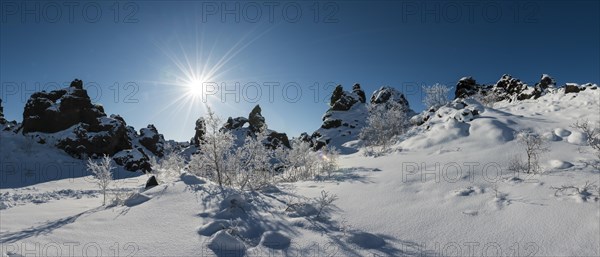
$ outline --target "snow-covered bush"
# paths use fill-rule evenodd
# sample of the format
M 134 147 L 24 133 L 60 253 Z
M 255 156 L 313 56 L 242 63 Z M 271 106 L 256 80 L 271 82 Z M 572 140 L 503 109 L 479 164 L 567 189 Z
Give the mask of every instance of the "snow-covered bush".
M 500 98 L 496 92 L 492 90 L 484 91 L 479 91 L 470 97 L 471 98 L 479 102 L 485 106 L 491 108 L 494 106 L 494 105 Z
M 318 152 L 320 159 L 321 173 L 326 173 L 328 178 L 331 178 L 332 173 L 336 171 L 338 168 L 337 161 L 339 157 L 339 151 L 333 146 L 327 146 L 322 150 Z
M 387 150 L 394 137 L 405 133 L 408 129 L 410 125 L 410 120 L 407 114 L 406 108 L 402 105 L 394 101 L 390 101 L 385 105 L 371 105 L 369 108 L 369 116 L 367 119 L 367 124 L 361 131 L 359 136 L 366 146 L 371 148 L 375 146 L 380 147 L 382 152 Z
M 220 186 L 231 184 L 230 177 L 228 173 L 228 159 L 232 152 L 231 150 L 234 143 L 234 135 L 228 130 L 220 130 L 222 124 L 221 120 L 209 107 L 206 121 L 206 133 L 200 143 L 200 153 L 192 157 L 192 161 L 195 165 L 190 168 L 190 172 L 198 175 L 207 176 L 210 178 L 215 179 Z
M 423 104 L 428 108 L 434 107 L 435 108 L 445 105 L 449 102 L 448 97 L 449 91 L 450 93 L 450 88 L 442 84 L 437 83 L 431 86 L 424 86 L 423 89 L 425 96 L 423 100 Z
M 280 148 L 277 154 L 277 159 L 281 162 L 284 167 L 283 179 L 287 181 L 296 181 L 300 180 L 311 179 L 318 174 L 318 156 L 316 152 L 312 151 L 310 144 L 304 141 L 296 140 L 291 143 L 292 149 L 286 149 Z
M 263 188 L 271 183 L 275 174 L 273 161 L 274 155 L 274 151 L 263 144 L 267 139 L 267 131 L 265 126 L 261 130 L 252 135 L 247 136 L 243 145 L 237 148 L 228 158 L 228 168 L 231 172 L 225 173 L 232 177 L 230 179 L 241 191 L 248 187 L 253 190 Z
M 150 164 L 152 167 L 152 173 L 156 175 L 156 178 L 160 181 L 167 181 L 176 179 L 181 174 L 183 169 L 185 166 L 185 159 L 179 154 L 175 151 L 169 151 L 162 159 L 158 160 L 154 157 L 150 157 Z
M 582 121 L 578 121 L 571 126 L 581 131 L 587 138 L 587 142 L 590 147 L 596 152 L 597 159 L 597 163 L 595 164 L 596 168 L 600 168 L 600 121 L 597 122 L 596 126 L 592 125 L 590 121 L 586 120 Z
M 87 164 L 87 169 L 93 173 L 94 177 L 94 182 L 97 184 L 103 195 L 103 205 L 107 204 L 106 203 L 106 193 L 108 188 L 113 181 L 112 174 L 112 170 L 114 167 L 112 163 L 112 159 L 107 155 L 106 155 L 98 161 L 100 162 L 96 162 L 89 158 Z
M 292 149 L 282 148 L 275 149 L 275 158 L 283 169 L 283 174 L 281 174 L 281 178 L 285 181 L 293 182 L 293 181 L 314 179 L 322 175 L 327 175 L 329 178 L 333 172 L 337 170 L 337 161 L 339 156 L 339 152 L 335 147 L 327 146 L 316 152 L 313 151 L 309 143 L 301 140 L 295 140 L 291 142 Z
M 547 142 L 544 138 L 536 133 L 527 130 L 523 130 L 518 132 L 516 136 L 518 144 L 522 147 L 525 153 L 525 160 L 523 160 L 517 156 L 515 160 L 510 163 L 517 172 L 522 171 L 526 173 L 540 173 L 541 169 L 539 164 L 541 155 L 549 150 L 549 146 L 548 148 Z
M 333 194 L 330 194 L 328 191 L 322 190 L 320 196 L 315 198 L 314 198 L 316 205 L 317 211 L 315 217 L 317 219 L 321 217 L 321 215 L 329 211 L 330 211 L 333 206 L 333 202 L 334 202 L 338 199 L 337 195 Z

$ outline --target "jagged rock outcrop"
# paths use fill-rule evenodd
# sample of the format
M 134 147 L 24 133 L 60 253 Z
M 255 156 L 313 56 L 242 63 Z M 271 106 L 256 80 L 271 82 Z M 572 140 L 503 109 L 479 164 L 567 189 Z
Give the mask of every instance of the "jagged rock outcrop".
M 465 77 L 460 79 L 456 86 L 455 95 L 455 99 L 461 98 L 464 99 L 479 94 L 484 96 L 493 95 L 494 97 L 494 101 L 500 101 L 505 100 L 510 101 L 532 99 L 537 99 L 547 92 L 550 88 L 554 88 L 556 84 L 555 80 L 547 74 L 543 74 L 539 82 L 535 84 L 535 86 L 531 87 L 524 83 L 519 79 L 515 78 L 508 74 L 504 74 L 494 85 L 480 85 L 471 77 Z
M 0 124 L 4 125 L 5 123 L 6 125 L 6 120 L 5 120 L 3 111 L 4 111 L 2 104 L 2 99 L 0 99 Z
M 59 138 L 57 146 L 74 157 L 81 158 L 88 156 L 112 155 L 122 150 L 131 148 L 131 144 L 127 136 L 126 124 L 122 118 L 113 116 L 107 117 L 101 105 L 92 104 L 81 80 L 75 79 L 68 88 L 56 90 L 49 92 L 35 92 L 28 100 L 24 110 L 22 130 L 24 134 L 33 132 L 52 133 L 68 130 L 72 133 Z
M 250 121 L 247 118 L 243 117 L 239 117 L 235 118 L 229 117 L 224 127 L 225 128 L 229 130 L 241 128 L 247 123 Z M 263 120 L 264 122 L 264 117 Z
M 261 111 L 262 111 L 259 105 L 256 105 L 252 110 L 249 115 L 248 119 L 249 125 L 250 130 L 254 132 L 260 131 L 265 125 L 265 118 L 262 116 Z
M 353 93 L 357 95 L 358 97 L 359 102 L 364 103 L 366 102 L 366 97 L 365 92 L 361 89 L 360 84 L 357 83 L 353 85 Z
M 142 149 L 127 149 L 129 150 L 124 150 L 117 153 L 113 156 L 113 160 L 119 165 L 123 166 L 126 170 L 133 171 L 138 171 L 140 170 L 144 172 L 151 172 L 151 166 L 149 162 L 149 158 Z
M 330 102 L 330 109 L 336 111 L 346 111 L 350 109 L 355 103 L 359 102 L 360 98 L 357 94 L 349 93 L 343 90 L 343 86 L 339 85 L 334 89 Z M 360 86 L 359 87 L 360 90 Z
M 456 86 L 455 93 L 455 99 L 458 98 L 466 98 L 473 95 L 477 94 L 481 89 L 481 85 L 477 84 L 477 83 L 475 79 L 471 77 L 462 77 L 458 82 Z
M 93 104 L 85 89 L 81 80 L 75 79 L 67 88 L 46 92 L 35 92 L 28 100 L 24 110 L 23 117 L 22 133 L 36 137 L 38 143 L 45 143 L 47 138 L 53 138 L 52 142 L 56 142 L 56 146 L 72 156 L 77 158 L 98 157 L 105 155 L 112 156 L 116 163 L 124 166 L 126 170 L 135 171 L 141 170 L 147 172 L 151 170 L 149 159 L 144 149 L 160 157 L 164 148 L 164 139 L 152 124 L 140 131 L 142 136 L 138 136 L 134 128 L 127 125 L 124 119 L 118 115 L 107 116 L 102 106 Z
M 202 117 L 198 119 L 195 124 L 195 134 L 191 141 L 191 143 L 195 145 L 196 147 L 200 146 L 201 142 L 204 140 L 204 136 L 206 133 L 206 123 L 204 119 Z
M 92 156 L 113 155 L 122 150 L 131 148 L 131 143 L 127 135 L 126 124 L 116 119 L 102 116 L 97 124 L 80 123 L 71 128 L 70 133 L 65 137 L 59 139 L 56 146 L 62 149 L 69 154 L 77 158 L 84 158 L 87 156 Z
M 158 133 L 157 128 L 152 124 L 150 124 L 145 128 L 140 129 L 139 143 L 155 155 L 162 158 L 164 154 L 165 140 L 163 135 Z
M 68 88 L 47 92 L 37 92 L 31 95 L 26 104 L 23 116 L 23 133 L 36 132 L 52 133 L 64 130 L 78 123 L 84 123 L 93 126 L 97 126 L 99 122 L 98 118 L 106 116 L 101 106 L 92 104 L 86 90 L 82 88 L 83 81 L 75 79 Z
M 374 91 L 370 99 L 370 103 L 373 105 L 388 105 L 392 101 L 399 104 L 403 109 L 409 110 L 409 104 L 406 98 L 401 92 L 394 88 L 384 86 L 379 88 L 378 90 Z

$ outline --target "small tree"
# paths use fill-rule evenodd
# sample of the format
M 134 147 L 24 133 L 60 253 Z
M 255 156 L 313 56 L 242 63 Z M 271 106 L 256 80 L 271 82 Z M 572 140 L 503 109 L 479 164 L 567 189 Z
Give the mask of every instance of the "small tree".
M 230 131 L 226 130 L 221 130 L 222 123 L 219 117 L 208 107 L 208 116 L 205 121 L 206 123 L 206 133 L 200 144 L 201 153 L 192 157 L 192 161 L 196 163 L 201 163 L 200 170 L 191 171 L 198 174 L 206 174 L 216 179 L 218 184 L 221 186 L 231 183 L 229 174 L 227 174 L 228 168 L 228 157 L 231 155 L 234 142 L 234 137 Z M 194 158 L 198 158 L 195 161 Z
M 274 151 L 263 143 L 267 140 L 267 130 L 265 126 L 253 135 L 247 135 L 244 144 L 236 149 L 228 159 L 229 163 L 228 168 L 234 172 L 235 182 L 240 189 L 243 190 L 247 187 L 249 187 L 253 190 L 266 186 L 274 175 L 274 167 L 272 160 L 274 157 Z
M 106 203 L 106 193 L 108 188 L 113 181 L 112 174 L 112 169 L 114 169 L 111 158 L 107 155 L 106 155 L 97 162 L 94 161 L 90 158 L 87 163 L 87 169 L 93 173 L 95 179 L 94 181 L 100 189 L 103 195 L 103 205 L 107 204 Z
M 449 102 L 448 97 L 449 91 L 450 93 L 450 88 L 442 84 L 437 83 L 431 86 L 423 86 L 423 90 L 425 94 L 425 99 L 424 97 L 423 102 L 427 108 L 436 107 L 436 108 L 444 105 Z
M 590 121 L 586 120 L 582 121 L 578 121 L 571 126 L 572 127 L 579 130 L 586 135 L 588 145 L 596 152 L 597 160 L 596 168 L 600 168 L 600 121 L 598 121 L 596 126 L 593 126 Z
M 403 134 L 407 131 L 410 125 L 409 116 L 408 118 L 406 107 L 394 101 L 391 101 L 385 104 L 373 105 L 369 106 L 369 116 L 367 119 L 367 124 L 361 131 L 359 136 L 363 141 L 367 147 L 377 146 L 381 146 L 381 152 L 385 151 L 395 136 Z
M 539 135 L 530 131 L 524 131 L 520 131 L 517 135 L 517 142 L 524 148 L 526 155 L 527 159 L 525 163 L 525 173 L 536 173 L 540 171 L 539 160 L 542 154 L 549 151 L 546 141 Z

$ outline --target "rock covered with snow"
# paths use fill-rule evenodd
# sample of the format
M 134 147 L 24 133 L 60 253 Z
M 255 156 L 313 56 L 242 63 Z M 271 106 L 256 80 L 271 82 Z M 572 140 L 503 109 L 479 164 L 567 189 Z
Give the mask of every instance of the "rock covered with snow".
M 228 130 L 232 131 L 238 138 L 238 142 L 240 142 L 248 135 L 252 135 L 257 132 L 264 128 L 268 128 L 266 123 L 266 119 L 262 115 L 262 110 L 260 106 L 256 105 L 251 111 L 248 116 L 248 118 L 243 117 L 239 117 L 235 118 L 229 117 L 226 122 L 221 129 Z M 265 145 L 270 147 L 275 148 L 281 145 L 290 148 L 291 146 L 289 140 L 286 133 L 280 133 L 276 131 L 267 129 L 267 142 L 264 142 Z M 249 127 L 245 127 L 246 124 L 249 124 Z
M 455 93 L 455 98 L 466 98 L 473 95 L 477 94 L 480 90 L 481 89 L 481 85 L 477 84 L 476 80 L 472 77 L 462 77 L 458 82 L 456 86 Z
M 139 143 L 155 155 L 161 158 L 164 154 L 165 140 L 163 135 L 158 133 L 158 131 L 153 124 L 150 124 L 145 128 L 140 129 Z
M 256 105 L 252 110 L 249 115 L 248 119 L 249 127 L 251 131 L 256 132 L 260 130 L 264 127 L 265 127 L 265 118 L 261 115 L 262 110 L 259 105 Z
M 200 118 L 196 120 L 195 127 L 195 134 L 191 141 L 191 143 L 198 147 L 203 140 L 204 140 L 204 136 L 206 133 L 206 123 L 203 117 L 200 117 Z
M 28 100 L 24 109 L 22 130 L 23 134 L 32 133 L 55 133 L 57 137 L 57 146 L 74 157 L 81 158 L 88 156 L 112 155 L 120 150 L 132 148 L 128 138 L 124 120 L 112 116 L 107 117 L 102 106 L 92 103 L 85 89 L 81 80 L 75 79 L 68 88 L 47 92 L 43 91 L 34 93 Z
M 405 109 L 409 110 L 409 104 L 405 97 L 401 92 L 394 88 L 385 86 L 374 91 L 370 99 L 370 105 L 385 105 L 393 101 L 397 103 Z
M 113 160 L 119 165 L 124 166 L 126 170 L 132 171 L 136 171 L 140 170 L 146 172 L 151 172 L 151 166 L 149 163 L 149 159 L 147 155 L 142 150 L 138 149 L 127 149 L 129 150 L 124 150 L 117 153 L 113 156 Z
M 96 125 L 100 122 L 96 119 L 106 116 L 102 106 L 93 104 L 86 91 L 83 87 L 83 81 L 75 79 L 68 88 L 56 90 L 49 92 L 42 91 L 32 94 L 26 104 L 23 115 L 23 133 L 36 132 L 52 133 L 64 130 L 79 123 L 83 123 L 91 125 Z

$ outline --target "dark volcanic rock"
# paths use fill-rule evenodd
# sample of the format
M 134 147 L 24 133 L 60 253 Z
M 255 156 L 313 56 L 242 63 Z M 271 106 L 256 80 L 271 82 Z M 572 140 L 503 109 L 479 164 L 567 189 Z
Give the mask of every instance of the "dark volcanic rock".
M 145 189 L 148 189 L 158 185 L 158 183 L 155 176 L 151 176 L 147 181 L 145 187 Z
M 204 139 L 204 135 L 206 134 L 206 124 L 204 118 L 200 117 L 196 122 L 195 129 L 195 134 L 193 138 L 192 137 L 192 142 L 195 146 L 199 146 Z
M 58 140 L 57 146 L 74 157 L 81 158 L 88 156 L 114 155 L 115 153 L 125 149 L 131 149 L 131 143 L 127 135 L 127 130 L 125 124 L 118 120 L 106 117 L 102 117 L 98 123 L 92 125 L 84 123 L 80 123 L 73 128 L 72 134 L 64 138 Z
M 2 99 L 0 99 L 0 124 L 4 125 L 5 123 L 6 125 L 6 121 L 4 117 L 2 103 Z
M 322 125 L 321 128 L 325 129 L 336 128 L 341 126 L 342 124 L 342 120 L 336 119 L 327 119 L 329 120 L 325 120 Z
M 239 117 L 235 118 L 229 117 L 227 121 L 223 127 L 226 129 L 230 130 L 240 128 L 244 126 L 249 121 L 247 118 L 243 117 Z
M 113 156 L 113 160 L 119 165 L 124 166 L 126 170 L 132 171 L 136 171 L 140 170 L 144 172 L 151 172 L 151 167 L 148 156 L 144 154 L 142 150 L 138 149 L 127 149 L 129 150 L 124 150 L 117 153 Z
M 84 91 L 81 80 L 74 80 L 69 88 L 47 92 L 37 92 L 32 95 L 26 104 L 23 115 L 23 133 L 36 132 L 52 133 L 64 130 L 78 123 L 84 123 L 94 125 L 98 123 L 97 119 L 106 115 L 102 108 L 92 104 L 86 90 Z
M 371 97 L 370 102 L 373 105 L 387 104 L 388 102 L 393 101 L 397 103 L 401 106 L 407 110 L 409 109 L 409 104 L 404 95 L 395 88 L 387 87 L 382 87 L 375 91 Z
M 581 91 L 581 89 L 576 85 L 571 84 L 567 84 L 566 86 L 565 84 L 565 93 L 577 93 Z
M 140 136 L 139 141 L 141 145 L 142 145 L 158 157 L 162 157 L 164 154 L 164 147 L 165 141 L 163 135 L 159 134 L 157 130 L 153 124 L 149 124 L 146 129 L 145 127 L 140 130 Z
M 268 142 L 266 145 L 274 149 L 282 145 L 288 148 L 292 148 L 291 147 L 289 140 L 286 133 L 279 133 L 275 131 L 273 131 L 267 136 L 267 140 Z
M 261 111 L 262 111 L 259 105 L 256 105 L 250 113 L 248 119 L 250 131 L 256 132 L 262 129 L 265 125 L 265 118 L 262 116 Z
M 473 95 L 477 94 L 479 91 L 481 86 L 477 84 L 475 79 L 471 77 L 465 77 L 460 79 L 456 86 L 455 95 L 455 99 L 458 98 L 466 98 Z
M 360 99 L 358 99 L 361 103 L 365 103 L 366 101 L 366 97 L 365 92 L 361 89 L 360 84 L 357 83 L 353 85 L 353 93 L 355 93 L 358 97 Z

